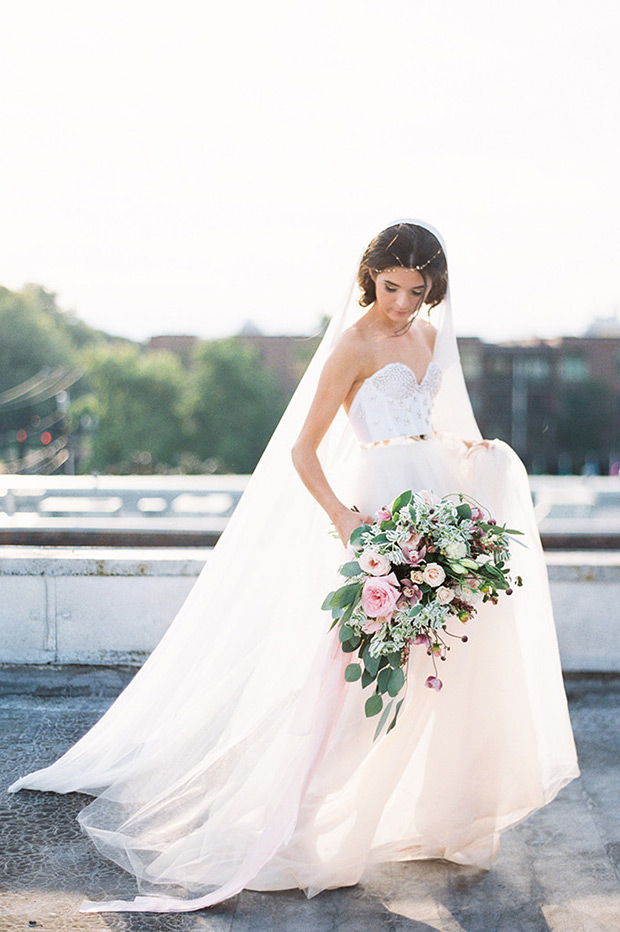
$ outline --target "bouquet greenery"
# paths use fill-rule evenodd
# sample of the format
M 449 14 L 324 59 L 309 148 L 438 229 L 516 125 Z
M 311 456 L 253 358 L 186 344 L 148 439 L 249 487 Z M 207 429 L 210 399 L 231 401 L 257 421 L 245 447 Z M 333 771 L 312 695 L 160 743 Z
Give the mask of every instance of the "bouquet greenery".
M 509 538 L 522 532 L 501 526 L 480 506 L 461 494 L 437 499 L 427 491 L 405 491 L 388 507 L 378 510 L 375 523 L 361 525 L 354 530 L 349 541 L 349 560 L 338 569 L 347 582 L 325 598 L 322 608 L 331 612 L 343 652 L 358 656 L 345 668 L 345 679 L 350 682 L 360 681 L 363 688 L 376 684 L 364 707 L 367 718 L 382 713 L 375 734 L 376 739 L 394 710 L 387 732 L 394 728 L 403 700 L 395 701 L 406 683 L 407 662 L 412 645 L 424 646 L 432 661 L 434 673 L 425 680 L 428 687 L 439 691 L 443 684 L 438 675 L 437 660 L 446 661 L 450 637 L 466 642 L 468 636 L 451 634 L 446 627 L 454 619 L 464 623 L 473 618 L 478 601 L 497 603 L 500 591 L 512 594 L 512 580 L 509 574 Z M 522 585 L 521 577 L 516 577 L 513 584 Z

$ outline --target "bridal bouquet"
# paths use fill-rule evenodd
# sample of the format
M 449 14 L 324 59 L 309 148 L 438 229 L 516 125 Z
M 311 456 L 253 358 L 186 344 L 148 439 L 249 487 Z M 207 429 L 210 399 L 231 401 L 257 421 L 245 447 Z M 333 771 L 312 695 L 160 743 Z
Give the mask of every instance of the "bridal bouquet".
M 439 691 L 443 684 L 438 675 L 437 660 L 445 661 L 450 647 L 447 641 L 451 636 L 465 642 L 468 636 L 451 634 L 446 627 L 451 621 L 468 622 L 475 613 L 478 601 L 496 603 L 500 592 L 512 593 L 509 571 L 509 538 L 522 532 L 499 525 L 483 508 L 460 495 L 437 499 L 426 491 L 404 491 L 390 506 L 381 508 L 374 523 L 357 527 L 350 537 L 350 559 L 338 569 L 347 582 L 325 598 L 322 608 L 331 611 L 343 652 L 358 655 L 344 670 L 347 682 L 361 681 L 363 689 L 374 683 L 376 688 L 364 705 L 367 718 L 382 713 L 374 736 L 378 737 L 394 707 L 388 732 L 394 727 L 403 701 L 394 702 L 406 683 L 406 666 L 411 646 L 423 647 L 432 660 L 434 673 L 425 680 L 428 687 Z M 513 583 L 523 585 L 520 576 Z

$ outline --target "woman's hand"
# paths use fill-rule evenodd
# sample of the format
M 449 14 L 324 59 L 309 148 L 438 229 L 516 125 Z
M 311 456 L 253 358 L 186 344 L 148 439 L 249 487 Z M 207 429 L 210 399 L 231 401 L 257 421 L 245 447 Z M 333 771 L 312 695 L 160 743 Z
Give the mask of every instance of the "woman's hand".
M 483 439 L 478 441 L 463 441 L 467 448 L 467 455 L 474 450 L 482 448 L 487 449 L 491 449 L 493 445 L 493 440 Z
M 363 524 L 373 524 L 373 518 L 360 512 L 349 509 L 344 509 L 333 521 L 336 530 L 344 546 L 348 545 L 350 537 L 354 529 Z

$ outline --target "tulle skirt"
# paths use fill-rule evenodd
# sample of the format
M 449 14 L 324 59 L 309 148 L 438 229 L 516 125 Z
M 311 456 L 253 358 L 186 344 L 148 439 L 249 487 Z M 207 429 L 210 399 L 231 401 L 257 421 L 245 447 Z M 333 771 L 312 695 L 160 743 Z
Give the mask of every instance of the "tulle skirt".
M 436 858 L 490 868 L 502 830 L 551 800 L 578 772 L 561 673 L 544 561 L 534 521 L 526 472 L 513 451 L 500 441 L 470 451 L 454 437 L 436 438 L 356 450 L 330 479 L 343 500 L 370 514 L 407 488 L 430 490 L 440 496 L 464 491 L 490 510 L 496 519 L 525 531 L 525 545 L 513 547 L 512 569 L 523 576 L 524 586 L 494 605 L 483 604 L 467 626 L 468 644 L 456 642 L 440 671 L 444 686 L 440 694 L 423 686 L 433 666 L 423 647 L 411 649 L 406 696 L 396 728 L 374 742 L 376 720 L 364 718 L 365 693 L 358 683 L 344 683 L 343 670 L 350 658 L 341 652 L 328 615 L 319 609 L 326 592 L 337 584 L 336 571 L 345 554 L 315 506 L 307 512 L 273 515 L 273 537 L 255 536 L 248 524 L 247 549 L 235 556 L 217 547 L 187 602 L 154 654 L 101 721 L 58 762 L 19 781 L 12 787 L 87 792 L 97 797 L 78 817 L 101 853 L 135 875 L 142 895 L 131 902 L 85 903 L 85 910 L 181 911 L 212 905 L 243 889 L 270 890 L 299 887 L 311 896 L 323 889 L 355 884 L 371 862 Z

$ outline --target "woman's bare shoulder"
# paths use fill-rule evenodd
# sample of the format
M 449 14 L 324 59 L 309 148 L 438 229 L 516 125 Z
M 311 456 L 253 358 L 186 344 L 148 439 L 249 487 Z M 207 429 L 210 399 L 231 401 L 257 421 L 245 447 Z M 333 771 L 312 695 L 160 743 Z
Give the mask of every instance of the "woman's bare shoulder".
M 331 355 L 340 361 L 349 363 L 358 362 L 365 357 L 368 351 L 369 341 L 364 329 L 359 327 L 358 324 L 354 324 L 342 333 L 333 350 Z
M 431 350 L 433 350 L 437 334 L 437 328 L 429 321 L 423 320 L 419 320 L 418 324 L 419 326 L 419 332 L 429 346 Z

